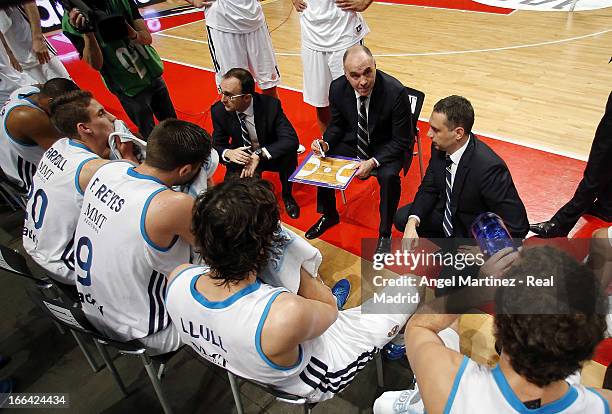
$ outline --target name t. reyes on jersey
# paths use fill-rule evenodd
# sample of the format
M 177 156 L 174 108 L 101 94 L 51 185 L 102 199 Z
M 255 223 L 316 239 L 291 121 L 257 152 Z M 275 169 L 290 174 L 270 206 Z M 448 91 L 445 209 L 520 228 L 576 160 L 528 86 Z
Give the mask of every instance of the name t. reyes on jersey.
M 96 177 L 88 189 L 97 198 L 108 207 L 108 212 L 113 213 L 119 213 L 125 202 L 124 198 L 108 186 L 102 182 Z M 104 212 L 100 211 L 89 202 L 82 210 L 81 213 L 86 217 L 85 221 L 94 231 L 98 232 L 107 220 L 106 211 Z

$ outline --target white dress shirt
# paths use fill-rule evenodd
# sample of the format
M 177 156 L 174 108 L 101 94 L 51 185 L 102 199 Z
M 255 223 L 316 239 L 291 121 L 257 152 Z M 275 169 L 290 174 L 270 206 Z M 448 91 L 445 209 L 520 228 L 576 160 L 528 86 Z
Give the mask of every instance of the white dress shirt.
M 260 146 L 257 135 L 255 124 L 253 102 L 252 98 L 249 105 L 243 113 L 246 115 L 245 120 L 246 127 L 252 144 L 252 149 L 255 150 L 259 148 Z M 268 159 L 272 158 L 270 153 L 263 146 L 262 151 L 264 158 Z M 229 160 L 226 156 L 227 149 L 223 151 L 222 157 L 224 161 L 229 162 Z M 234 115 L 239 118 L 238 119 L 240 123 L 239 113 L 237 110 Z M 243 147 L 240 144 L 239 147 Z M 236 139 L 236 137 L 233 138 Z
M 452 162 L 451 167 L 451 191 L 454 184 L 454 181 L 458 165 L 465 151 L 470 140 L 469 135 L 468 138 L 462 147 L 461 147 L 449 156 Z M 410 215 L 408 219 L 413 218 L 417 219 L 417 227 L 420 223 L 420 218 L 416 215 Z

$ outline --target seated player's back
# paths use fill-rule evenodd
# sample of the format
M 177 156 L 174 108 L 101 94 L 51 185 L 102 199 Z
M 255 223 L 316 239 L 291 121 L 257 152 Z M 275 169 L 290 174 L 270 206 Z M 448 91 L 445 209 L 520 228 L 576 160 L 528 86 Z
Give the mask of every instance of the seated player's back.
M 259 280 L 219 301 L 208 300 L 196 287 L 199 279 L 204 278 L 208 268 L 201 266 L 192 266 L 177 274 L 170 283 L 166 297 L 167 309 L 181 337 L 182 342 L 192 347 L 200 356 L 242 377 L 264 383 L 283 391 L 304 397 L 313 402 L 329 399 L 349 385 L 360 370 L 373 358 L 379 347 L 390 340 L 388 329 L 389 319 L 384 315 L 376 315 L 371 318 L 364 317 L 359 307 L 338 313 L 338 319 L 320 335 L 303 341 L 297 347 L 295 360 L 287 365 L 278 365 L 264 352 L 266 337 L 261 338 L 269 320 L 279 320 L 279 312 L 272 305 L 279 301 L 278 296 L 295 295 L 284 288 L 273 287 Z M 284 337 L 267 336 L 267 341 L 284 342 Z M 373 327 L 377 317 L 380 323 Z M 206 283 L 219 283 L 211 280 Z
M 300 374 L 307 369 L 318 370 L 311 367 L 314 354 L 327 361 L 326 356 L 330 350 L 325 341 L 325 335 L 306 341 L 299 346 L 299 355 L 295 363 L 289 366 L 279 366 L 269 359 L 262 350 L 261 337 L 264 324 L 269 315 L 271 306 L 280 294 L 291 294 L 284 288 L 268 285 L 259 279 L 254 283 L 221 301 L 210 301 L 196 289 L 196 282 L 209 270 L 205 266 L 194 266 L 188 268 L 173 278 L 168 288 L 167 299 L 168 312 L 172 315 L 174 323 L 178 328 L 183 343 L 190 345 L 204 358 L 229 370 L 239 376 L 268 384 L 290 393 L 312 397 L 321 394 L 301 378 Z
M 26 251 L 37 263 L 51 273 L 51 277 L 67 284 L 75 284 L 74 267 L 73 235 L 79 215 L 83 196 L 78 180 L 79 171 L 86 162 L 99 157 L 83 144 L 68 138 L 62 138 L 44 153 L 33 180 L 31 195 L 28 201 L 23 232 L 23 244 Z
M 130 340 L 144 337 L 164 329 L 170 322 L 163 299 L 166 287 L 166 276 L 177 264 L 189 261 L 190 246 L 177 236 L 169 246 L 156 246 L 147 235 L 145 223 L 147 209 L 154 196 L 169 188 L 155 177 L 139 174 L 131 163 L 118 161 L 103 166 L 92 178 L 84 194 L 83 206 L 79 218 L 75 235 L 75 265 L 77 277 L 77 287 L 83 302 L 83 310 L 94 325 L 109 336 L 121 340 Z
M 44 111 L 27 98 L 33 93 L 37 93 L 38 90 L 28 86 L 20 89 L 11 94 L 11 97 L 0 110 L 0 166 L 7 177 L 24 191 L 27 191 L 31 184 L 38 163 L 41 159 L 44 149 L 35 143 L 29 143 L 19 140 L 10 134 L 6 124 L 8 118 L 12 111 L 17 108 L 26 107 L 35 110 Z

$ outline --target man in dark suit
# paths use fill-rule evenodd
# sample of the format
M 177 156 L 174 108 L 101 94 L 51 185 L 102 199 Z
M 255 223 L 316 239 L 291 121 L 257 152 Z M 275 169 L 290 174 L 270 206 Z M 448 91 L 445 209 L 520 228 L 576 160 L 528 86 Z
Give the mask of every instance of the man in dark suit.
M 346 50 L 343 59 L 345 75 L 333 81 L 330 87 L 329 97 L 331 113 L 331 121 L 321 140 L 315 140 L 312 144 L 312 148 L 316 155 L 336 155 L 360 158 L 356 174 L 361 180 L 375 174 L 380 186 L 380 221 L 377 253 L 390 252 L 390 240 L 393 217 L 396 211 L 401 192 L 399 172 L 411 159 L 414 136 L 409 97 L 405 87 L 396 79 L 377 69 L 371 53 L 365 46 L 357 45 Z M 339 222 L 334 190 L 320 187 L 317 190 L 317 209 L 323 216 L 306 232 L 305 237 L 311 239 L 318 237 L 331 227 Z
M 531 225 L 530 230 L 543 238 L 558 237 L 565 237 L 575 225 L 582 214 L 586 213 L 598 217 L 607 222 L 612 222 L 612 91 L 607 100 L 605 112 L 597 128 L 583 177 L 573 197 L 548 221 Z
M 500 215 L 513 238 L 523 238 L 529 229 L 526 211 L 514 185 L 511 175 L 505 163 L 494 151 L 470 132 L 474 122 L 474 111 L 470 102 L 464 97 L 454 95 L 443 99 L 435 104 L 430 120 L 428 135 L 432 140 L 432 155 L 425 175 L 413 202 L 399 209 L 395 217 L 395 227 L 404 232 L 404 246 L 409 249 L 417 244 L 419 236 L 434 238 L 471 238 L 471 226 L 475 218 L 483 212 L 492 212 Z
M 220 85 L 221 91 L 221 100 L 213 105 L 211 109 L 213 128 L 213 145 L 220 155 L 220 159 L 227 166 L 226 177 L 251 177 L 265 171 L 274 171 L 279 173 L 282 189 L 282 197 L 287 214 L 294 219 L 299 217 L 299 207 L 292 195 L 292 183 L 287 180 L 297 167 L 297 149 L 299 144 L 297 134 L 284 113 L 278 99 L 254 92 L 254 79 L 248 71 L 240 68 L 233 68 L 224 75 Z

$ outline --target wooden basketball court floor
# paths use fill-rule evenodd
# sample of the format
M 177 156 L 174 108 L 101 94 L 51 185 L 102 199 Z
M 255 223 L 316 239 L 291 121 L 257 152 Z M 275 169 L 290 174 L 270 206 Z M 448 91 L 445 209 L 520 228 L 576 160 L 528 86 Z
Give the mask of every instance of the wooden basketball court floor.
M 585 12 L 479 11 L 462 9 L 490 10 L 471 1 L 423 0 L 399 0 L 385 3 L 374 2 L 364 14 L 371 31 L 365 41 L 375 55 L 378 67 L 401 80 L 404 84 L 425 91 L 426 99 L 419 122 L 427 166 L 430 140 L 425 137 L 428 127 L 426 122 L 435 101 L 452 94 L 460 94 L 471 100 L 476 112 L 475 130 L 508 164 L 532 222 L 547 219 L 571 197 L 580 179 L 594 134 L 612 86 L 612 64 L 608 64 L 612 51 L 612 8 Z M 151 13 L 187 5 L 180 0 L 168 0 L 145 10 L 156 48 L 165 62 L 165 78 L 180 118 L 199 123 L 210 131 L 209 107 L 217 99 L 202 12 L 157 18 Z M 347 276 L 354 286 L 347 307 L 357 306 L 361 301 L 361 238 L 376 238 L 378 223 L 378 187 L 374 180 L 353 183 L 347 192 L 348 204 L 339 206 L 342 222 L 313 243 L 324 255 L 321 273 L 330 284 Z M 284 109 L 298 133 L 301 143 L 307 147 L 318 132 L 313 108 L 301 102 L 302 70 L 300 55 L 300 32 L 298 16 L 289 0 L 263 0 L 262 4 L 275 49 L 282 78 L 280 94 Z M 123 113 L 117 100 L 105 90 L 96 73 L 74 57 L 74 53 L 59 36 L 51 36 L 71 74 L 82 87 L 90 89 L 103 104 L 119 115 Z M 303 213 L 298 221 L 283 215 L 283 221 L 301 235 L 316 220 L 314 188 L 296 184 L 294 192 Z M 416 156 L 411 170 L 402 182 L 402 205 L 412 200 L 420 181 Z M 589 218 L 580 222 L 574 236 L 589 237 L 592 229 L 605 223 Z M 279 187 L 276 175 L 264 174 L 272 181 Z M 223 172 L 221 167 L 214 178 L 222 181 Z
M 377 57 L 377 67 L 395 76 L 405 84 L 426 92 L 426 101 L 421 116 L 426 119 L 433 105 L 438 99 L 451 94 L 462 94 L 472 101 L 476 111 L 475 129 L 485 135 L 583 159 L 587 156 L 593 134 L 612 84 L 612 64 L 608 65 L 612 50 L 612 8 L 575 13 L 519 11 L 505 14 L 425 7 L 405 4 L 374 2 L 364 15 L 371 31 L 364 41 Z M 295 89 L 302 89 L 302 67 L 300 57 L 300 34 L 299 19 L 289 0 L 263 0 L 262 4 L 277 56 L 283 85 Z M 154 37 L 154 45 L 164 58 L 205 68 L 212 68 L 203 21 L 195 22 L 158 32 Z M 411 3 L 441 4 L 445 2 L 432 0 Z M 185 4 L 175 0 L 168 0 L 164 5 Z M 447 1 L 449 5 L 460 2 Z

